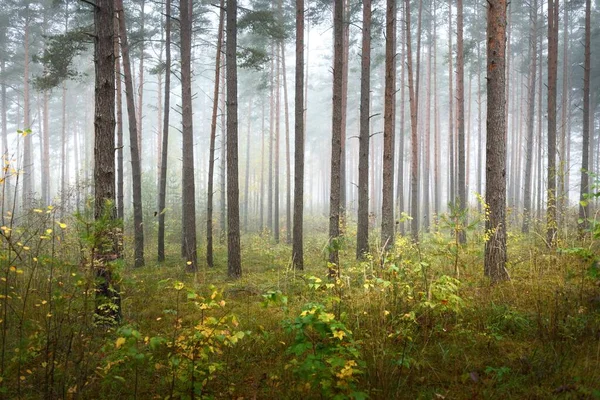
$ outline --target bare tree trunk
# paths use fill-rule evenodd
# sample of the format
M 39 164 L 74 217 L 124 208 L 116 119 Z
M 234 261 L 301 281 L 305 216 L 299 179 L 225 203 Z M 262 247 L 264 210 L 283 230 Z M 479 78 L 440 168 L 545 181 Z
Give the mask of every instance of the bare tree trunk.
M 558 217 L 560 226 L 565 226 L 566 215 L 568 206 L 568 193 L 569 181 L 568 176 L 569 172 L 568 153 L 569 144 L 568 141 L 568 136 L 570 136 L 568 124 L 569 94 L 569 70 L 568 33 L 568 22 L 569 16 L 568 11 L 568 7 L 564 7 L 564 16 L 563 20 L 564 24 L 563 31 L 562 87 L 561 100 L 561 110 L 560 150 L 558 178 Z
M 158 220 L 159 224 L 158 229 L 158 261 L 164 261 L 165 257 L 165 226 L 167 169 L 168 165 L 168 154 L 169 132 L 171 76 L 171 0 L 166 0 L 165 25 L 165 73 L 164 96 L 164 108 L 162 132 L 161 158 L 159 191 L 158 208 Z M 211 137 L 212 143 L 212 148 L 214 153 L 214 138 Z M 218 78 L 215 83 L 218 87 Z
M 260 201 L 259 206 L 260 210 L 259 212 L 260 216 L 259 227 L 259 231 L 261 235 L 264 230 L 264 188 L 265 184 L 264 179 L 265 149 L 265 100 L 263 96 L 262 103 L 261 126 L 261 160 L 260 183 Z
M 396 64 L 395 60 L 396 54 L 396 7 L 395 0 L 387 0 L 386 5 L 386 47 L 385 70 L 384 125 L 383 168 L 382 195 L 382 225 L 381 242 L 383 247 L 388 250 L 394 247 L 394 198 L 393 194 L 394 182 L 394 177 L 395 107 L 396 77 Z
M 29 85 L 30 73 L 30 12 L 28 2 L 26 13 L 26 21 L 24 29 L 24 67 L 23 90 L 23 152 L 22 167 L 23 171 L 22 180 L 22 207 L 24 211 L 30 208 L 31 200 L 33 189 L 32 179 L 33 169 L 32 144 L 32 136 L 27 132 L 31 129 L 30 114 L 30 89 Z
M 188 0 L 180 0 L 180 35 L 182 106 L 182 185 L 183 250 L 186 263 L 186 272 L 197 272 L 196 214 L 195 209 L 195 194 L 193 132 L 192 97 L 191 88 L 191 53 L 192 31 L 192 2 Z
M 286 243 L 291 245 L 292 239 L 291 203 L 291 173 L 290 150 L 290 132 L 287 83 L 285 59 L 285 44 L 280 44 L 281 49 L 282 69 L 283 82 L 284 100 L 285 133 L 286 161 Z
M 243 209 L 244 219 L 244 230 L 247 231 L 248 229 L 248 222 L 249 200 L 249 186 L 250 166 L 251 142 L 250 138 L 251 134 L 252 108 L 253 97 L 249 98 L 247 121 L 246 150 L 246 161 L 245 174 L 244 197 Z
M 541 221 L 542 215 L 542 207 L 543 200 L 542 180 L 543 182 L 542 174 L 543 156 L 542 152 L 543 144 L 543 134 L 542 123 L 543 111 L 542 107 L 543 81 L 543 66 L 542 57 L 543 51 L 542 34 L 539 37 L 538 52 L 539 65 L 538 76 L 539 74 L 538 83 L 538 119 L 537 117 L 538 131 L 537 133 L 538 141 L 537 163 L 538 161 L 537 191 L 538 195 L 537 200 L 537 219 Z M 542 0 L 540 9 L 543 9 L 544 0 Z
M 407 63 L 408 75 L 409 97 L 411 121 L 411 213 L 412 218 L 411 223 L 411 234 L 414 241 L 418 241 L 419 224 L 418 199 L 418 129 L 417 125 L 418 117 L 418 95 L 413 78 L 412 55 L 412 43 L 410 11 L 410 0 L 405 0 L 406 39 Z
M 115 55 L 115 67 L 116 101 L 116 112 L 117 146 L 117 193 L 116 197 L 117 203 L 117 218 L 124 220 L 124 215 L 124 154 L 123 149 L 124 145 L 123 138 L 123 124 L 122 101 L 122 88 L 121 65 L 121 59 L 119 56 L 120 51 L 119 44 L 119 24 L 118 15 L 115 13 L 114 27 L 115 31 L 114 51 Z
M 439 102 L 437 94 L 437 22 L 437 4 L 436 0 L 433 0 L 433 25 L 432 29 L 433 65 L 433 82 L 434 114 L 434 211 L 436 223 L 437 224 L 441 210 L 440 204 L 441 202 L 441 191 L 442 193 L 440 174 L 440 150 L 441 144 L 439 124 Z
M 356 258 L 361 259 L 369 250 L 368 236 L 369 228 L 369 161 L 370 131 L 369 127 L 370 121 L 370 91 L 371 53 L 371 19 L 372 9 L 371 0 L 364 0 L 363 5 L 362 42 L 361 63 L 361 79 L 360 112 L 359 155 L 358 195 L 357 236 Z M 400 185 L 397 192 L 401 194 L 402 187 Z M 402 154 L 400 154 L 400 165 L 402 165 Z M 401 122 L 401 136 L 403 133 L 402 131 L 403 125 Z
M 557 237 L 557 216 L 556 193 L 556 134 L 557 126 L 556 121 L 557 75 L 558 19 L 558 0 L 549 0 L 548 5 L 548 91 L 547 99 L 548 131 L 548 151 L 547 200 L 547 243 L 552 248 L 556 243 Z
M 207 233 L 207 255 L 206 253 L 207 264 L 210 268 L 214 266 L 213 246 L 213 221 L 214 187 L 215 148 L 216 139 L 217 121 L 219 98 L 219 86 L 221 67 L 221 57 L 223 37 L 224 17 L 225 19 L 224 8 L 224 0 L 220 0 L 219 24 L 217 36 L 217 46 L 215 58 L 215 76 L 213 94 L 213 104 L 211 122 L 209 158 L 209 165 L 207 189 L 207 219 L 206 223 Z
M 133 88 L 133 80 L 132 80 L 126 24 L 122 0 L 116 0 L 116 7 L 119 14 L 119 26 L 122 58 L 124 74 L 130 136 L 132 179 L 134 219 L 134 234 L 135 238 L 134 251 L 134 267 L 142 267 L 144 264 L 144 240 L 142 202 L 141 183 L 141 169 L 137 136 L 138 136 L 137 123 L 135 117 L 135 112 Z
M 47 89 L 43 94 L 43 129 L 42 136 L 43 134 L 42 173 L 42 199 L 45 204 L 50 204 L 50 160 L 49 125 L 49 117 L 48 104 L 49 98 Z M 5 90 L 4 86 L 2 90 Z
M 8 139 L 7 116 L 8 107 L 7 102 L 7 95 L 6 72 L 6 60 L 3 58 L 0 62 L 0 75 L 2 78 L 0 85 L 0 90 L 2 103 L 1 114 L 1 119 L 2 139 L 2 154 L 5 158 L 8 157 Z
M 114 0 L 98 0 L 94 9 L 95 37 L 94 55 L 95 65 L 95 81 L 94 156 L 94 187 L 95 199 L 94 216 L 97 221 L 104 221 L 100 226 L 107 226 L 106 221 L 113 222 L 116 216 L 116 211 L 114 206 L 115 194 L 115 154 L 114 150 L 115 122 L 114 108 L 115 104 L 115 79 L 114 26 Z M 98 322 L 105 324 L 111 322 L 119 322 L 121 315 L 120 293 L 113 285 L 111 268 L 107 265 L 110 260 L 118 257 L 118 242 L 116 227 L 110 226 L 106 229 L 97 231 L 94 240 L 93 263 L 96 279 L 96 315 L 100 318 Z
M 67 209 L 67 195 L 68 189 L 67 166 L 68 162 L 67 147 L 67 122 L 66 105 L 67 97 L 66 95 L 67 91 L 65 82 L 62 83 L 62 99 L 61 122 L 61 216 Z
M 405 37 L 406 33 L 405 29 L 400 29 L 400 45 L 401 49 L 400 62 L 400 117 L 399 140 L 398 161 L 397 184 L 397 195 L 398 215 L 401 216 L 405 211 L 405 205 L 404 188 L 405 184 L 404 179 L 404 171 L 405 141 L 405 86 L 406 88 L 405 79 L 406 43 Z M 399 224 L 400 234 L 405 235 L 405 224 L 402 217 Z M 404 21 L 404 7 L 401 6 L 401 16 L 400 20 Z M 370 85 L 368 89 L 370 90 Z
M 431 124 L 431 79 L 432 57 L 432 48 L 431 37 L 430 35 L 429 45 L 429 49 L 427 57 L 427 67 L 426 69 L 427 77 L 425 93 L 425 128 L 423 132 L 424 136 L 423 151 L 423 158 L 422 179 L 423 187 L 422 191 L 423 195 L 423 228 L 424 232 L 429 232 L 430 228 L 430 174 L 431 162 L 430 158 Z
M 275 131 L 274 158 L 274 200 L 273 231 L 275 243 L 279 243 L 280 237 L 280 146 L 281 106 L 281 99 L 280 90 L 281 84 L 280 80 L 281 76 L 281 61 L 279 56 L 279 42 L 275 46 L 275 56 L 276 60 L 275 75 Z
M 590 212 L 590 208 L 588 196 L 589 192 L 589 182 L 590 164 L 589 155 L 590 133 L 590 85 L 591 63 L 591 0 L 586 0 L 585 11 L 585 26 L 584 69 L 583 107 L 583 132 L 582 161 L 580 188 L 579 221 L 579 226 L 580 234 L 584 234 L 589 225 L 588 218 L 591 218 Z
M 222 94 L 220 102 L 221 102 L 221 138 L 220 161 L 220 243 L 224 243 L 226 236 L 226 161 L 226 150 L 227 146 L 226 135 L 226 102 L 225 98 L 226 94 L 225 72 L 221 76 L 221 87 Z
M 304 140 L 305 118 L 305 91 L 303 94 L 304 76 L 304 0 L 296 0 L 296 55 L 295 88 L 295 143 L 294 184 L 294 209 L 292 261 L 295 269 L 300 270 L 304 270 L 303 257 L 303 215 L 304 211 L 303 207 L 304 197 Z
M 349 52 L 349 30 L 350 26 L 349 19 L 349 9 L 348 4 L 349 0 L 344 0 L 343 32 L 342 77 L 342 117 L 341 122 L 342 126 L 341 145 L 340 183 L 340 216 L 342 230 L 346 223 L 347 193 L 347 157 L 346 153 L 347 125 L 347 109 L 348 87 L 348 74 Z
M 238 132 L 237 67 L 236 57 L 237 39 L 237 0 L 227 0 L 227 27 L 226 50 L 227 94 L 227 190 L 228 210 L 227 214 L 228 230 L 228 276 L 232 278 L 240 278 L 242 274 L 240 246 L 239 203 L 238 160 Z
M 273 146 L 274 142 L 275 129 L 274 125 L 275 111 L 275 64 L 273 60 L 275 52 L 271 44 L 271 49 L 270 78 L 270 96 L 269 119 L 269 158 L 268 191 L 267 206 L 268 210 L 267 219 L 268 230 L 272 232 L 273 228 L 273 172 L 274 150 Z
M 524 182 L 524 212 L 522 230 L 523 233 L 528 233 L 530 224 L 532 203 L 532 180 L 533 158 L 534 127 L 535 113 L 535 102 L 537 63 L 537 0 L 533 0 L 533 2 L 530 6 L 530 19 L 529 56 L 530 60 L 529 69 L 528 92 L 527 113 L 527 143 Z
M 340 234 L 340 214 L 341 200 L 340 187 L 342 151 L 341 145 L 342 135 L 343 102 L 342 98 L 343 92 L 344 23 L 344 0 L 334 0 L 334 55 L 333 68 L 332 131 L 330 185 L 329 235 L 330 245 L 329 256 L 328 275 L 332 279 L 339 275 L 339 261 L 338 242 Z
M 139 83 L 137 89 L 138 93 L 136 115 L 138 148 L 140 152 L 140 162 L 141 164 L 142 138 L 142 128 L 143 96 L 144 74 L 144 39 L 140 40 L 140 56 L 138 68 L 138 81 Z M 140 7 L 141 7 L 140 18 L 140 28 L 142 35 L 146 35 L 145 28 L 145 13 L 144 9 L 145 5 L 145 0 L 141 0 Z
M 486 203 L 490 209 L 486 221 L 486 232 L 490 237 L 485 243 L 485 255 L 484 274 L 494 283 L 509 279 L 508 273 L 505 266 L 507 258 L 506 245 L 506 122 L 505 108 L 506 104 L 505 87 L 506 29 L 506 0 L 489 0 L 487 11 L 487 93 L 488 97 L 487 112 L 486 176 Z
M 458 160 L 458 211 L 461 215 L 462 224 L 466 226 L 467 218 L 466 172 L 465 167 L 465 152 L 469 150 L 465 148 L 465 141 L 464 82 L 464 55 L 463 32 L 463 4 L 462 0 L 457 0 L 457 102 L 458 124 L 458 150 L 457 154 Z M 461 244 L 465 244 L 467 240 L 466 231 L 464 228 L 458 231 L 458 239 Z

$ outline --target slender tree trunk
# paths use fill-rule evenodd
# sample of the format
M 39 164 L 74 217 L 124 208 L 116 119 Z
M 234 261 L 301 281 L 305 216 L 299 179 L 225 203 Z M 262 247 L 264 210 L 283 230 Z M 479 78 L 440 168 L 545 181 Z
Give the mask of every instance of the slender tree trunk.
M 547 201 L 547 242 L 550 247 L 554 247 L 557 239 L 557 216 L 556 193 L 556 176 L 557 172 L 556 163 L 556 132 L 557 128 L 556 119 L 557 77 L 558 17 L 558 0 L 549 0 L 548 5 L 548 91 L 547 99 L 548 131 L 548 150 Z
M 249 183 L 250 171 L 251 139 L 250 141 L 251 133 L 252 109 L 253 98 L 251 97 L 249 100 L 248 108 L 247 123 L 246 148 L 246 153 L 244 195 L 243 211 L 244 217 L 244 230 L 247 231 L 248 229 L 248 222 L 249 200 Z
M 411 233 L 413 240 L 418 241 L 419 226 L 418 197 L 418 168 L 419 164 L 418 155 L 418 128 L 417 124 L 418 118 L 418 102 L 417 104 L 418 95 L 413 78 L 412 55 L 412 42 L 411 27 L 410 0 L 405 0 L 406 41 L 407 61 L 409 96 L 411 123 L 411 213 L 412 218 L 411 223 Z
M 134 219 L 134 233 L 135 239 L 134 250 L 134 267 L 140 267 L 144 265 L 144 242 L 143 219 L 142 205 L 141 182 L 141 170 L 137 135 L 138 137 L 137 122 L 135 116 L 135 110 L 133 92 L 133 84 L 129 54 L 129 50 L 125 18 L 122 0 L 117 0 L 116 6 L 119 16 L 119 26 L 122 58 L 124 73 L 127 108 L 128 112 L 128 119 L 130 135 L 132 179 Z
M 527 143 L 524 182 L 524 212 L 522 230 L 523 233 L 528 233 L 530 224 L 532 203 L 532 180 L 533 158 L 534 131 L 535 109 L 536 76 L 537 70 L 537 0 L 533 0 L 533 3 L 530 7 L 530 19 L 529 56 L 530 57 L 528 87 L 527 118 Z
M 8 156 L 8 139 L 7 116 L 8 107 L 7 100 L 7 95 L 6 72 L 6 60 L 3 58 L 0 62 L 0 78 L 1 76 L 0 90 L 2 103 L 1 114 L 1 119 L 2 139 L 2 154 L 6 159 Z
M 227 0 L 227 27 L 226 50 L 227 94 L 227 190 L 228 210 L 227 214 L 228 230 L 228 275 L 232 278 L 240 278 L 242 274 L 240 246 L 239 205 L 238 160 L 238 125 L 237 72 L 236 50 L 237 46 L 237 0 Z
M 45 204 L 50 204 L 50 159 L 49 126 L 49 117 L 48 104 L 49 100 L 48 91 L 44 89 L 43 96 L 43 128 L 42 133 L 43 137 L 42 160 L 42 199 Z
M 449 175 L 449 202 L 453 207 L 456 199 L 455 166 L 455 159 L 454 126 L 454 99 L 455 95 L 453 85 L 454 78 L 452 48 L 452 39 L 453 35 L 452 28 L 452 11 L 451 2 L 450 0 L 448 14 L 449 28 L 448 39 L 449 43 L 448 52 L 448 74 L 449 78 L 448 85 L 449 89 L 448 126 L 448 135 L 449 167 L 448 171 Z
M 123 220 L 124 216 L 124 160 L 123 162 L 124 154 L 123 149 L 124 145 L 123 140 L 123 124 L 122 101 L 122 89 L 121 66 L 121 59 L 119 56 L 119 23 L 118 16 L 116 13 L 114 22 L 115 32 L 115 41 L 114 45 L 115 59 L 115 69 L 116 101 L 116 112 L 117 146 L 117 205 L 117 218 Z
M 67 209 L 67 198 L 68 188 L 67 167 L 68 163 L 67 146 L 67 114 L 66 109 L 67 95 L 66 83 L 63 81 L 62 88 L 62 99 L 61 122 L 61 216 Z
M 423 195 L 423 228 L 424 232 L 429 232 L 430 228 L 430 174 L 431 162 L 430 158 L 431 124 L 431 79 L 432 57 L 432 47 L 431 36 L 430 34 L 429 49 L 427 56 L 427 77 L 425 93 L 425 111 L 424 115 L 425 121 L 425 127 L 423 133 L 424 138 L 423 142 L 423 158 L 422 179 L 423 187 L 422 191 Z
M 303 257 L 303 215 L 304 211 L 303 207 L 304 199 L 304 148 L 305 108 L 304 75 L 304 0 L 296 0 L 296 60 L 295 83 L 295 141 L 294 180 L 294 209 L 292 261 L 295 269 L 300 270 L 304 270 Z
M 568 135 L 570 137 L 568 124 L 569 104 L 569 64 L 568 39 L 568 22 L 569 16 L 568 11 L 568 7 L 564 7 L 563 30 L 562 86 L 561 101 L 560 148 L 558 179 L 558 217 L 560 226 L 565 226 L 566 215 L 568 206 L 569 169 L 568 154 L 569 150 Z
M 138 148 L 140 151 L 140 162 L 141 164 L 142 138 L 143 97 L 144 81 L 144 62 L 145 58 L 144 51 L 144 39 L 140 41 L 140 56 L 138 68 L 138 72 L 137 103 L 138 106 L 136 110 Z M 141 9 L 140 14 L 140 30 L 142 34 L 142 38 L 145 38 L 146 33 L 145 30 L 145 0 L 142 0 L 140 4 Z
M 22 180 L 22 207 L 24 211 L 30 208 L 31 200 L 33 189 L 32 179 L 33 171 L 32 142 L 32 136 L 27 131 L 31 129 L 30 114 L 30 89 L 29 85 L 30 73 L 30 16 L 29 3 L 26 12 L 26 21 L 24 29 L 24 67 L 23 90 L 23 151 L 22 167 L 23 171 Z
M 372 9 L 371 0 L 364 0 L 363 5 L 362 42 L 361 67 L 360 121 L 359 148 L 358 204 L 357 246 L 356 253 L 356 258 L 361 259 L 369 250 L 368 236 L 369 228 L 369 161 L 370 131 L 369 127 L 370 121 L 370 91 L 371 53 L 371 19 Z M 402 187 L 398 186 L 398 193 L 401 193 Z M 402 154 L 400 154 L 400 165 L 402 165 Z M 401 130 L 403 125 L 401 122 Z
M 508 273 L 505 266 L 507 258 L 506 245 L 506 120 L 505 108 L 506 104 L 505 87 L 506 74 L 505 70 L 506 52 L 506 13 L 507 5 L 506 0 L 489 0 L 487 11 L 487 94 L 488 98 L 487 109 L 486 179 L 486 202 L 489 211 L 486 221 L 486 233 L 490 236 L 485 243 L 485 256 L 484 273 L 493 283 L 509 279 Z
M 166 203 L 166 191 L 168 159 L 169 128 L 170 108 L 171 72 L 171 0 L 166 0 L 165 31 L 165 72 L 164 95 L 164 108 L 162 132 L 161 158 L 159 191 L 158 208 L 158 220 L 159 224 L 158 231 L 158 261 L 164 261 L 165 257 L 165 225 Z M 218 78 L 215 83 L 218 87 Z M 214 140 L 212 143 L 214 152 Z
M 538 130 L 537 134 L 538 140 L 538 146 L 537 159 L 538 163 L 537 190 L 538 195 L 537 200 L 537 219 L 541 221 L 542 215 L 543 192 L 542 187 L 542 174 L 543 156 L 542 152 L 543 144 L 543 133 L 542 122 L 543 112 L 542 105 L 543 83 L 543 64 L 542 60 L 543 48 L 542 35 L 539 35 L 538 52 L 538 58 L 540 61 L 538 64 L 538 76 L 539 74 L 538 83 L 538 116 L 537 120 Z M 540 9 L 543 9 L 544 0 L 542 0 Z
M 349 56 L 349 30 L 350 26 L 349 19 L 349 15 L 348 0 L 343 0 L 344 4 L 343 23 L 343 27 L 342 80 L 342 117 L 341 122 L 342 126 L 341 143 L 340 183 L 340 217 L 342 230 L 346 223 L 347 193 L 347 157 L 346 153 L 347 125 L 348 72 Z
M 264 174 L 265 154 L 265 104 L 266 102 L 263 96 L 262 103 L 261 126 L 261 160 L 260 183 L 260 201 L 259 205 L 260 211 L 259 232 L 262 234 L 264 230 L 264 196 L 265 198 L 264 189 L 265 184 L 264 180 L 265 172 Z
M 219 22 L 217 36 L 217 45 L 215 59 L 215 74 L 213 94 L 213 104 L 211 122 L 209 157 L 209 164 L 207 190 L 207 218 L 206 222 L 207 236 L 207 249 L 206 256 L 207 264 L 210 268 L 214 266 L 213 245 L 213 222 L 214 190 L 215 145 L 216 141 L 217 120 L 219 99 L 219 87 L 221 68 L 221 57 L 223 37 L 224 17 L 225 19 L 224 6 L 224 0 L 220 0 Z
M 195 205 L 194 153 L 193 146 L 193 126 L 191 80 L 191 53 L 192 31 L 192 2 L 188 0 L 180 0 L 180 41 L 182 105 L 182 185 L 183 253 L 187 264 L 185 269 L 189 272 L 197 272 L 196 214 Z
M 94 53 L 95 67 L 94 169 L 94 193 L 95 199 L 94 216 L 97 221 L 104 221 L 100 226 L 107 226 L 106 221 L 114 221 L 116 214 L 114 203 L 115 197 L 115 154 L 114 150 L 115 130 L 115 78 L 114 25 L 114 13 L 115 9 L 114 0 L 98 0 L 94 9 L 95 39 Z M 115 228 L 109 227 L 108 229 L 98 230 L 94 239 L 93 262 L 96 279 L 96 314 L 99 318 L 98 323 L 119 322 L 121 315 L 120 292 L 113 286 L 112 270 L 108 265 L 109 260 L 114 259 L 118 257 L 117 233 Z
M 226 162 L 226 150 L 227 146 L 226 135 L 226 102 L 225 98 L 226 94 L 226 87 L 225 72 L 221 76 L 221 88 L 222 93 L 221 100 L 221 138 L 220 161 L 220 242 L 224 244 L 226 237 Z
M 286 162 L 286 243 L 291 245 L 292 239 L 291 203 L 291 173 L 290 150 L 290 132 L 287 83 L 285 57 L 285 46 L 282 42 L 281 46 L 282 72 L 283 80 L 284 102 L 285 132 Z
M 433 3 L 432 45 L 433 51 L 433 82 L 434 114 L 434 210 L 436 225 L 438 224 L 439 216 L 441 212 L 441 205 L 440 207 L 442 189 L 440 175 L 440 141 L 439 116 L 439 100 L 437 94 L 437 22 L 437 2 L 434 0 Z
M 334 57 L 333 68 L 332 131 L 330 185 L 329 235 L 330 244 L 328 273 L 330 278 L 332 279 L 339 275 L 339 263 L 338 242 L 340 234 L 340 216 L 341 198 L 340 187 L 342 151 L 341 145 L 342 135 L 343 102 L 342 98 L 343 92 L 344 23 L 344 0 L 334 0 Z
M 580 234 L 584 234 L 589 225 L 588 218 L 591 218 L 589 200 L 587 197 L 589 193 L 589 173 L 591 173 L 589 156 L 590 132 L 590 85 L 591 63 L 591 0 L 586 0 L 585 7 L 585 16 L 584 75 L 583 102 L 583 133 L 582 160 L 580 190 L 579 217 L 579 226 Z
M 382 205 L 382 231 L 381 242 L 383 247 L 389 250 L 394 246 L 394 198 L 393 194 L 394 172 L 394 150 L 395 106 L 396 78 L 396 64 L 395 60 L 396 54 L 396 7 L 395 0 L 387 0 L 386 5 L 386 45 L 384 111 L 384 135 L 383 158 Z
M 405 94 L 406 90 L 405 77 L 406 45 L 405 37 L 406 33 L 405 29 L 400 29 L 400 44 L 401 48 L 400 63 L 400 117 L 399 140 L 398 161 L 397 184 L 397 194 L 398 214 L 400 218 L 399 228 L 401 236 L 405 234 L 405 224 L 401 215 L 406 211 L 405 208 L 404 185 L 405 187 L 404 174 L 405 138 Z M 404 21 L 404 8 L 401 2 L 401 16 L 400 20 Z M 368 89 L 370 90 L 370 85 Z
M 274 150 L 273 146 L 274 142 L 275 130 L 274 124 L 275 112 L 275 64 L 273 60 L 275 52 L 271 44 L 271 49 L 270 78 L 271 82 L 270 89 L 269 125 L 269 160 L 268 189 L 267 208 L 268 206 L 267 224 L 269 231 L 273 232 L 273 217 L 274 213 L 273 190 L 273 172 Z
M 464 55 L 463 32 L 463 4 L 462 0 L 457 0 L 457 102 L 458 124 L 458 150 L 457 154 L 458 160 L 458 211 L 461 215 L 462 222 L 466 227 L 467 217 L 466 173 L 465 164 L 465 154 L 468 149 L 465 149 L 465 121 L 464 102 Z M 461 244 L 465 244 L 467 239 L 465 228 L 458 230 L 458 239 Z
M 281 61 L 279 55 L 279 42 L 275 46 L 275 56 L 276 60 L 275 75 L 275 133 L 274 156 L 274 204 L 273 227 L 274 239 L 275 243 L 279 243 L 280 237 L 280 139 L 281 133 L 280 129 L 281 125 L 281 97 L 280 93 L 281 81 L 280 82 L 281 74 Z

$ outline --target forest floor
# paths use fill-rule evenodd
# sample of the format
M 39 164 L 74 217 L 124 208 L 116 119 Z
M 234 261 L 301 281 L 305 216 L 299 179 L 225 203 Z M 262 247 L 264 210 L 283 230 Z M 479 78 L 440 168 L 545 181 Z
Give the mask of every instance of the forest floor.
M 268 399 L 364 399 L 559 399 L 600 398 L 600 254 L 598 242 L 562 241 L 559 251 L 547 249 L 539 234 L 509 234 L 509 282 L 492 286 L 483 275 L 483 234 L 469 231 L 469 244 L 458 248 L 448 229 L 426 235 L 418 246 L 400 236 L 393 253 L 382 257 L 378 254 L 361 263 L 354 260 L 353 226 L 349 226 L 341 246 L 340 279 L 327 280 L 327 238 L 324 229 L 312 228 L 306 240 L 305 271 L 295 271 L 290 268 L 291 245 L 274 243 L 268 235 L 248 234 L 242 238 L 243 277 L 235 281 L 226 278 L 226 248 L 218 243 L 214 269 L 201 266 L 196 274 L 184 273 L 184 263 L 175 255 L 163 263 L 149 262 L 138 270 L 122 265 L 119 273 L 123 318 L 119 326 L 104 328 L 93 325 L 93 279 L 82 263 L 64 261 L 81 247 L 81 238 L 67 227 L 52 243 L 64 249 L 51 255 L 49 246 L 29 249 L 29 255 L 9 265 L 6 261 L 9 251 L 3 252 L 0 288 L 2 302 L 0 398 L 163 399 L 167 398 Z M 172 244 L 168 254 L 177 255 L 179 249 Z

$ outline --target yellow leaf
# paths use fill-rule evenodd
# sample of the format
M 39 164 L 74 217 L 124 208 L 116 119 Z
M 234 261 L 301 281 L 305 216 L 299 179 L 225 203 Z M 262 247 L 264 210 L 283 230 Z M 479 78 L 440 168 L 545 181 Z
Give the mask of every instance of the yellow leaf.
M 341 330 L 340 330 L 333 332 L 333 337 L 342 340 L 345 335 L 345 332 Z
M 61 229 L 66 229 L 67 227 L 67 225 L 65 223 L 59 222 L 58 223 Z
M 127 340 L 123 337 L 120 337 L 116 340 L 115 345 L 118 350 L 126 341 Z
M 33 212 L 37 213 L 41 213 L 44 211 L 40 209 L 34 209 Z
M 14 266 L 12 266 L 8 269 L 12 272 L 16 272 L 17 270 L 18 269 Z

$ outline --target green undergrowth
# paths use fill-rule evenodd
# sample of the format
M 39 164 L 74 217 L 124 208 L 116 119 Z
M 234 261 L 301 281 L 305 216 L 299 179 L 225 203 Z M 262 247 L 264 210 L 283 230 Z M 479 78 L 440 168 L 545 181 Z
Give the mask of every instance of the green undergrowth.
M 113 265 L 122 298 L 122 322 L 115 326 L 97 326 L 94 322 L 94 283 L 85 242 L 88 227 L 70 218 L 60 219 L 50 207 L 31 214 L 26 229 L 3 226 L 0 281 L 0 398 L 161 399 L 167 398 L 264 399 L 470 399 L 474 398 L 539 399 L 600 398 L 600 283 L 598 246 L 591 241 L 563 243 L 560 251 L 548 251 L 540 235 L 509 234 L 509 282 L 491 286 L 483 276 L 483 234 L 470 230 L 468 246 L 458 247 L 450 229 L 434 227 L 418 246 L 400 236 L 392 253 L 384 254 L 374 244 L 372 255 L 360 262 L 354 260 L 353 227 L 349 226 L 341 243 L 339 279 L 327 280 L 327 241 L 324 233 L 312 233 L 306 237 L 306 271 L 294 271 L 290 265 L 290 244 L 274 244 L 269 235 L 247 234 L 242 239 L 243 278 L 229 281 L 226 272 L 226 248 L 217 243 L 214 269 L 202 264 L 197 273 L 184 273 L 184 262 L 172 255 L 165 263 L 149 262 L 153 249 L 147 247 L 147 267 L 133 270 L 125 261 Z M 178 246 L 172 243 L 167 254 L 178 255 Z

